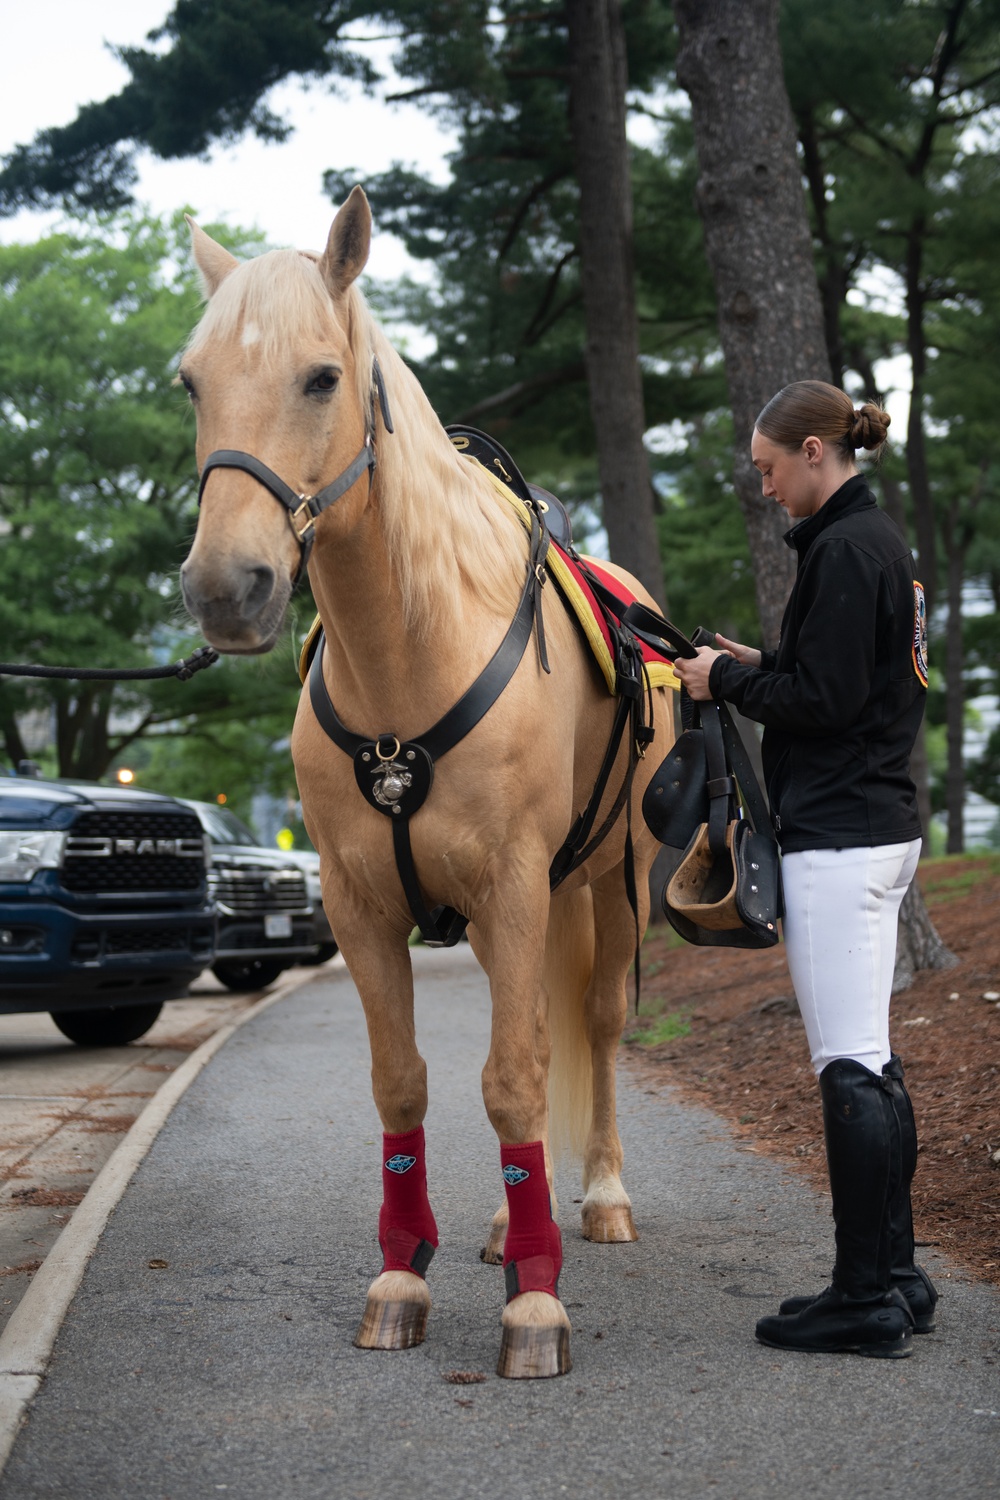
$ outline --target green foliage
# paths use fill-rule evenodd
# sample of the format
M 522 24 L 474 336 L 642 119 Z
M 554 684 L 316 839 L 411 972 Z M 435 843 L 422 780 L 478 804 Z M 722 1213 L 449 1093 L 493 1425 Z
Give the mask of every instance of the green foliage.
M 135 772 L 138 783 L 172 795 L 213 802 L 220 792 L 240 815 L 247 819 L 253 795 L 263 791 L 284 799 L 298 800 L 288 743 L 300 691 L 294 659 L 293 631 L 289 631 L 288 644 L 265 657 L 250 660 L 222 659 L 208 672 L 179 688 L 192 691 L 183 704 L 183 715 L 155 728 L 117 755 L 112 766 L 126 765 Z M 299 623 L 305 625 L 306 604 L 296 610 Z
M 699 625 L 752 645 L 759 637 L 752 567 L 744 524 L 731 479 L 731 428 L 728 413 L 712 413 L 680 429 L 675 449 L 654 459 L 660 504 L 658 524 L 666 590 L 673 621 L 689 634 Z
M 563 8 L 518 2 L 490 12 L 490 24 L 480 24 L 477 5 L 457 8 L 472 28 L 465 32 L 454 11 L 414 4 L 391 7 L 407 38 L 395 64 L 448 118 L 460 138 L 444 185 L 398 166 L 365 182 L 380 226 L 400 236 L 412 256 L 434 263 L 435 284 L 402 290 L 395 316 L 431 331 L 435 350 L 414 366 L 443 421 L 466 420 L 489 428 L 507 444 L 531 477 L 583 503 L 597 490 L 593 435 L 583 359 L 585 336 L 580 278 L 578 203 L 568 111 L 568 46 Z M 719 383 L 690 381 L 690 367 L 715 343 L 713 299 L 693 203 L 694 161 L 689 126 L 667 113 L 662 128 L 677 148 L 633 151 L 637 293 L 649 425 L 703 411 L 705 390 L 717 397 Z M 652 88 L 669 67 L 673 36 L 662 4 L 634 3 L 624 7 L 632 88 Z M 348 167 L 325 177 L 332 198 L 343 197 L 357 173 Z
M 134 214 L 87 221 L 32 244 L 0 247 L 0 528 L 0 628 L 6 660 L 57 665 L 135 667 L 159 665 L 187 654 L 198 641 L 180 607 L 176 576 L 194 531 L 196 490 L 193 423 L 183 395 L 170 384 L 178 352 L 198 315 L 200 295 L 188 266 L 187 233 L 180 216 L 169 225 Z M 245 718 L 260 726 L 262 712 L 282 713 L 287 734 L 298 693 L 291 650 L 270 681 L 268 707 L 262 708 L 252 666 L 215 667 L 187 683 L 103 684 L 8 678 L 0 679 L 0 726 L 10 762 L 25 754 L 24 727 L 29 711 L 55 724 L 56 767 L 61 774 L 98 778 L 145 733 L 185 735 L 197 716 Z M 255 240 L 224 234 L 244 254 Z

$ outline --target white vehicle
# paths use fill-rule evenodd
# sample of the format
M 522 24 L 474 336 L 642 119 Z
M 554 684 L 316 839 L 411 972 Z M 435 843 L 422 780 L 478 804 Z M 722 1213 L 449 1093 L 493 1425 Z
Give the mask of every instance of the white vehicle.
M 278 850 L 260 845 L 250 829 L 232 811 L 211 803 L 182 799 L 197 815 L 210 843 L 208 890 L 218 909 L 218 930 L 213 974 L 230 990 L 244 992 L 265 988 L 290 966 L 317 961 L 318 944 L 313 931 L 313 903 L 307 890 L 307 875 L 295 860 Z

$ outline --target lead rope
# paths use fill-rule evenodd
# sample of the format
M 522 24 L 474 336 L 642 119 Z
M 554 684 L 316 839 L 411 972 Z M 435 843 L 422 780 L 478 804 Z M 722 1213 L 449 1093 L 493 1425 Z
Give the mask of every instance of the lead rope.
M 174 677 L 181 681 L 187 681 L 197 672 L 210 666 L 219 659 L 219 653 L 209 646 L 203 645 L 186 658 L 165 667 L 137 669 L 74 668 L 0 663 L 0 676 L 32 677 L 36 678 L 70 680 L 123 681 L 159 680 Z

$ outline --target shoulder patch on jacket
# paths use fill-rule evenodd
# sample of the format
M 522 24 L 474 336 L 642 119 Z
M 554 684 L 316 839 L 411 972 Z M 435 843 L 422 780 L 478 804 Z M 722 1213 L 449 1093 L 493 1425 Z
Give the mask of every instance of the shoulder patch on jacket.
M 925 689 L 928 684 L 928 654 L 926 604 L 925 592 L 922 584 L 914 579 L 914 615 L 912 657 L 914 672 Z

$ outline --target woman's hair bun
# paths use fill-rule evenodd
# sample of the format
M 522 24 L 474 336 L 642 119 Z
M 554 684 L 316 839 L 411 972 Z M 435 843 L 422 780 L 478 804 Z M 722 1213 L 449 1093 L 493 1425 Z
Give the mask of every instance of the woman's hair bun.
M 854 411 L 849 440 L 854 449 L 862 448 L 866 450 L 876 449 L 885 443 L 891 420 L 890 415 L 873 402 L 865 402 L 859 409 Z

